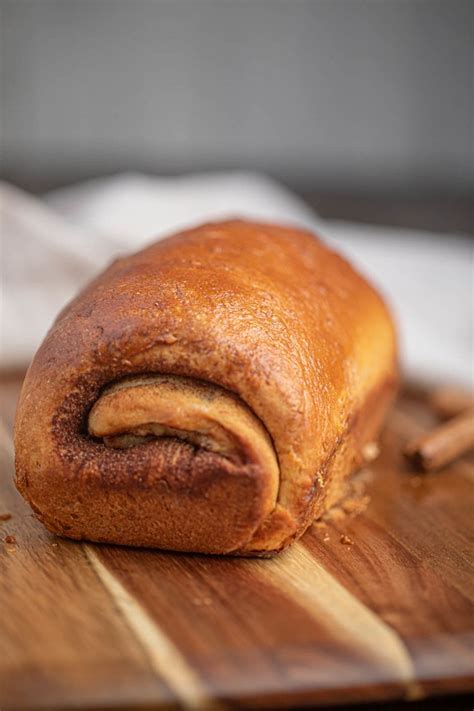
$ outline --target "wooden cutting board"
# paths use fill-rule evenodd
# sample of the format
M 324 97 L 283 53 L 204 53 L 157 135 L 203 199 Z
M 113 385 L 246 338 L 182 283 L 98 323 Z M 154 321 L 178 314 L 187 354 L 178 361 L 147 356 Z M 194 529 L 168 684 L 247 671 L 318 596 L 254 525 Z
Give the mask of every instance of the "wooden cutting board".
M 383 441 L 382 454 L 372 468 L 374 479 L 368 490 L 372 499 L 366 511 L 356 517 L 334 517 L 329 524 L 314 526 L 292 549 L 271 560 L 230 559 L 75 543 L 52 536 L 38 522 L 13 488 L 12 418 L 20 380 L 3 378 L 2 389 L 0 514 L 11 513 L 11 518 L 0 524 L 0 708 L 158 708 L 180 705 L 203 708 L 235 704 L 251 706 L 344 703 L 366 700 L 409 699 L 473 689 L 474 617 L 473 613 L 474 463 L 466 458 L 437 474 L 421 477 L 408 470 L 400 452 L 406 439 L 429 425 L 432 417 L 422 401 L 403 396 L 390 417 Z

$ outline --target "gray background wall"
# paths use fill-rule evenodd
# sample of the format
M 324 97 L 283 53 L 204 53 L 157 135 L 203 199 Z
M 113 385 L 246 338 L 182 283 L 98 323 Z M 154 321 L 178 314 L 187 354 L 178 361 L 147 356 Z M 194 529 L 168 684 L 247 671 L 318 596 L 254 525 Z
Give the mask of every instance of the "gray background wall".
M 6 0 L 2 2 L 2 135 L 4 176 L 26 184 L 39 180 L 47 184 L 124 168 L 143 168 L 159 172 L 230 166 L 262 168 L 302 189 L 324 186 L 352 189 L 466 191 L 474 173 L 470 150 L 472 99 L 473 3 L 465 0 L 323 0 Z

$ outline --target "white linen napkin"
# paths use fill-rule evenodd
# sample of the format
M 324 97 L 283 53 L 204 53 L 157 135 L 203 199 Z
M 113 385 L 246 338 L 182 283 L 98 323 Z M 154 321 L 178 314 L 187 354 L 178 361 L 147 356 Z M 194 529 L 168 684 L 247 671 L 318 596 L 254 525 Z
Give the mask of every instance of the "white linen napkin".
M 28 363 L 58 311 L 88 280 L 119 254 L 137 250 L 149 241 L 163 237 L 178 229 L 208 221 L 238 216 L 309 227 L 346 255 L 385 293 L 396 315 L 401 337 L 403 363 L 409 376 L 450 381 L 473 385 L 472 317 L 473 253 L 470 238 L 459 235 L 434 235 L 423 232 L 323 221 L 297 197 L 278 183 L 262 175 L 242 172 L 191 175 L 175 178 L 158 178 L 132 174 L 94 180 L 50 193 L 40 200 L 6 184 L 1 185 L 2 286 L 0 368 L 17 368 Z

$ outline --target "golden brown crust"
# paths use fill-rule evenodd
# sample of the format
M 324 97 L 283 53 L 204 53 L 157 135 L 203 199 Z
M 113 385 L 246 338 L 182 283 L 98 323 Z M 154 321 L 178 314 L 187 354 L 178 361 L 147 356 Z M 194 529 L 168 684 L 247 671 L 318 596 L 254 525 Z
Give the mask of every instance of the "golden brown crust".
M 78 538 L 210 552 L 263 553 L 283 548 L 335 499 L 341 482 L 359 465 L 362 446 L 376 437 L 396 381 L 395 337 L 391 318 L 379 295 L 340 257 L 304 231 L 237 220 L 198 227 L 157 243 L 135 255 L 116 261 L 61 313 L 35 357 L 24 384 L 16 424 L 17 484 L 51 529 Z M 172 374 L 211 383 L 238 396 L 267 429 L 274 446 L 280 469 L 277 501 L 269 514 L 269 497 L 261 493 L 269 479 L 259 466 L 195 447 L 177 439 L 159 439 L 122 450 L 112 450 L 87 434 L 87 415 L 105 386 L 123 378 L 142 374 Z

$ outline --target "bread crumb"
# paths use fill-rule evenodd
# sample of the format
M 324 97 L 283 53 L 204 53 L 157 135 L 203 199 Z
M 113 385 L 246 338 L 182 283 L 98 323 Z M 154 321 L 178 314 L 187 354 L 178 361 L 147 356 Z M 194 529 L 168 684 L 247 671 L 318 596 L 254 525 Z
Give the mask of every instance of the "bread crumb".
M 354 542 L 350 537 L 345 534 L 341 534 L 340 539 L 340 543 L 344 545 L 352 545 L 355 543 Z
M 0 515 L 0 522 L 4 522 L 9 520 L 12 518 L 12 514 L 8 512 L 1 514 Z
M 325 482 L 320 472 L 318 472 L 317 477 L 317 481 L 320 487 L 323 489 L 325 488 Z
M 362 456 L 366 462 L 372 462 L 378 457 L 380 453 L 380 449 L 377 442 L 369 442 L 363 446 L 362 451 Z
M 14 544 L 18 541 L 16 541 L 16 537 L 13 535 L 7 535 L 5 538 L 5 543 L 10 544 Z
M 165 333 L 159 340 L 167 345 L 171 345 L 177 342 L 179 340 L 178 339 L 175 335 L 170 333 Z

